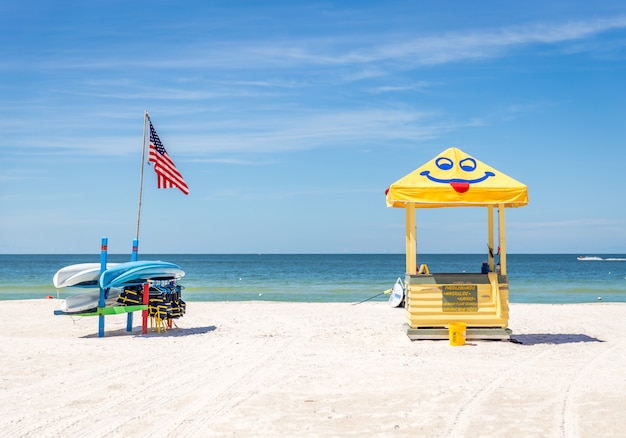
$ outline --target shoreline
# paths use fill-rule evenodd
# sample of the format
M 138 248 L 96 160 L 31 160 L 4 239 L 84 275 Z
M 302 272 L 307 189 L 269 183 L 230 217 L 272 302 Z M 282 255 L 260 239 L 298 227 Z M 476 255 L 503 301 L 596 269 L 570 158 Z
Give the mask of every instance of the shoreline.
M 136 312 L 133 332 L 126 332 L 126 315 L 106 316 L 104 338 L 97 338 L 98 318 L 55 316 L 58 299 L 4 300 L 6 314 L 0 321 L 0 365 L 3 369 L 0 428 L 11 436 L 218 436 L 338 436 L 353 435 L 407 437 L 490 436 L 617 437 L 626 426 L 621 407 L 626 389 L 626 345 L 622 320 L 626 303 L 548 304 L 510 304 L 509 327 L 518 343 L 497 341 L 470 341 L 463 347 L 451 347 L 448 341 L 410 341 L 406 335 L 404 310 L 389 307 L 386 302 L 342 303 L 299 303 L 266 301 L 188 302 L 186 315 L 175 322 L 178 327 L 163 333 L 140 334 L 141 315 Z
M 383 304 L 388 303 L 388 294 L 381 298 L 381 293 L 374 292 L 370 295 L 354 296 L 331 300 L 327 298 L 303 297 L 278 297 L 269 293 L 259 296 L 257 292 L 247 292 L 240 294 L 243 296 L 232 299 L 233 295 L 223 294 L 207 299 L 203 296 L 194 298 L 193 293 L 183 291 L 183 299 L 188 303 L 261 303 L 265 302 L 272 303 L 284 303 L 305 304 L 310 303 L 327 304 L 350 304 L 355 305 L 361 302 L 371 302 Z M 612 304 L 626 304 L 626 299 L 621 291 L 617 300 L 609 294 L 593 293 L 594 299 L 575 301 L 566 300 L 558 301 L 554 300 L 548 301 L 540 301 L 520 298 L 508 300 L 510 304 L 519 305 L 568 305 L 572 304 L 579 305 Z M 56 289 L 42 293 L 38 292 L 31 294 L 34 296 L 4 297 L 0 292 L 0 302 L 31 302 L 40 300 L 49 301 L 59 301 L 89 290 L 84 288 L 81 292 L 68 293 L 64 292 L 57 297 Z M 217 295 L 212 292 L 206 292 L 206 295 Z

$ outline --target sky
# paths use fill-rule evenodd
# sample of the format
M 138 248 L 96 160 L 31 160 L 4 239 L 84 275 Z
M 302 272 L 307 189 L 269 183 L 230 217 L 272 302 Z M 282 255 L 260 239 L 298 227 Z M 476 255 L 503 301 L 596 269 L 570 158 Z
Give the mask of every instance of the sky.
M 145 110 L 191 192 L 186 196 L 176 189 L 158 189 L 153 168 L 144 168 L 139 240 L 139 253 L 405 253 L 405 210 L 385 207 L 386 187 L 453 146 L 528 186 L 529 205 L 505 211 L 508 253 L 626 254 L 626 198 L 624 188 L 626 157 L 626 3 L 622 1 L 378 1 L 97 1 L 40 1 L 0 2 L 0 254 L 100 253 L 100 237 L 107 237 L 111 253 L 129 253 L 137 229 Z M 487 251 L 487 213 L 485 208 L 417 209 L 417 253 L 482 253 Z

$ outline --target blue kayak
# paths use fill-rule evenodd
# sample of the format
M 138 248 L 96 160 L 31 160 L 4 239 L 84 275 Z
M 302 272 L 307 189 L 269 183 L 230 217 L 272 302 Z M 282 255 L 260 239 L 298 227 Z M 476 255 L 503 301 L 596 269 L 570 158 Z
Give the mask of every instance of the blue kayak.
M 112 288 L 122 288 L 126 286 L 135 285 L 144 283 L 148 280 L 164 280 L 181 279 L 186 273 L 177 265 L 172 263 L 159 261 L 135 261 L 133 262 L 121 263 L 111 268 L 104 271 L 100 277 L 99 283 L 101 288 L 105 289 Z

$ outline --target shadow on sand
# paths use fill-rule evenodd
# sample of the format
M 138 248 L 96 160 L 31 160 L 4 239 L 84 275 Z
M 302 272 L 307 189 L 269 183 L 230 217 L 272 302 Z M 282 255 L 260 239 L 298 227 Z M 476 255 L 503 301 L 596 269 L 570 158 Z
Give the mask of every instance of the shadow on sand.
M 141 328 L 134 327 L 132 332 L 129 332 L 124 329 L 105 331 L 104 337 L 134 336 L 135 337 L 178 337 L 203 334 L 216 330 L 217 326 L 208 326 L 204 327 L 178 328 L 177 327 L 159 332 L 150 330 L 145 335 L 141 333 Z M 93 338 L 98 338 L 98 333 L 88 335 L 81 337 L 86 339 Z
M 561 344 L 587 342 L 605 342 L 601 340 L 584 334 L 513 334 L 511 337 L 511 341 L 525 345 L 548 344 Z

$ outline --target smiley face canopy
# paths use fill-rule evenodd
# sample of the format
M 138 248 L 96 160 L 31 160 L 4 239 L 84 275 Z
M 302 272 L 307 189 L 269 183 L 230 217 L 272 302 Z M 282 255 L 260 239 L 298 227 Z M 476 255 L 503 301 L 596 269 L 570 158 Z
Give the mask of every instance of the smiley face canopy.
M 528 204 L 527 186 L 483 163 L 459 149 L 453 147 L 446 150 L 414 171 L 392 184 L 386 191 L 386 202 L 388 207 L 406 208 L 407 203 L 414 203 L 416 208 L 499 205 L 506 207 L 520 207 Z

